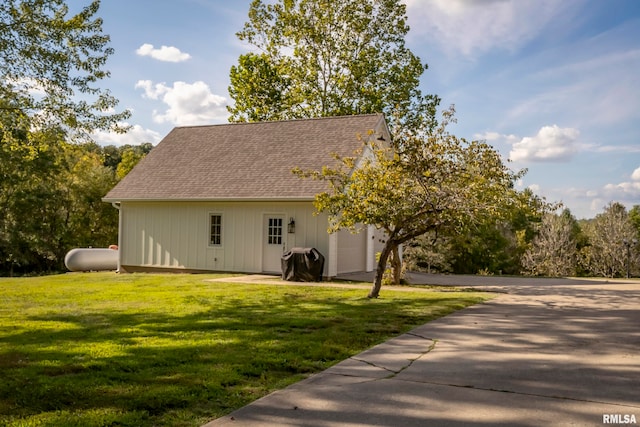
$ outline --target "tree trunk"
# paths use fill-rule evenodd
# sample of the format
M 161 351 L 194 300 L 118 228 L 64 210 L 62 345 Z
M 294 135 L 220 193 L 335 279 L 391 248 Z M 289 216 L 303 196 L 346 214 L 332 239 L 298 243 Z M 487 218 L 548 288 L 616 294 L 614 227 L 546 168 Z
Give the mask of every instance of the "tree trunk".
M 399 245 L 394 245 L 392 250 L 391 259 L 393 282 L 394 285 L 400 285 L 401 280 L 402 276 L 402 262 L 400 258 Z
M 374 281 L 373 286 L 369 294 L 368 293 L 368 298 L 378 298 L 380 291 L 382 283 L 383 276 L 386 269 L 387 262 L 390 255 L 394 246 L 388 239 L 381 252 L 377 267 L 376 274 Z

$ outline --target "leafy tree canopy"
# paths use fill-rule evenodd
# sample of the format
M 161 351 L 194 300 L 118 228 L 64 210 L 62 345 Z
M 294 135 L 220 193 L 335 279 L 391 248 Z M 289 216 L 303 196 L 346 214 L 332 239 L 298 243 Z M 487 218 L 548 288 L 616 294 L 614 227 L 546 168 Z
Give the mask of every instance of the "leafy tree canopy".
M 118 127 L 118 122 L 130 116 L 128 111 L 113 113 L 118 101 L 106 90 L 102 90 L 96 84 L 110 75 L 104 68 L 107 58 L 114 52 L 108 45 L 110 37 L 102 33 L 102 19 L 95 17 L 101 1 L 95 0 L 76 14 L 69 17 L 69 9 L 63 0 L 3 0 L 0 4 L 0 110 L 3 140 L 14 137 L 16 129 L 51 128 L 60 129 L 71 138 L 85 137 L 96 129 L 124 130 Z
M 432 95 L 423 96 L 418 88 L 419 80 L 427 66 L 405 46 L 405 37 L 409 30 L 406 20 L 406 6 L 397 0 L 281 0 L 274 2 L 254 0 L 249 9 L 249 20 L 237 35 L 242 40 L 257 48 L 258 53 L 250 53 L 240 56 L 238 66 L 232 67 L 230 93 L 236 104 L 228 109 L 231 114 L 230 121 L 250 121 L 316 117 L 381 112 L 390 117 L 392 112 L 402 119 L 402 124 L 416 128 L 415 122 L 434 117 L 439 98 Z
M 316 196 L 315 205 L 318 211 L 328 213 L 332 223 L 332 229 L 353 228 L 358 224 L 372 225 L 385 231 L 387 237 L 378 264 L 376 278 L 370 297 L 377 297 L 389 255 L 400 245 L 426 233 L 441 230 L 466 229 L 470 224 L 508 216 L 512 206 L 526 202 L 514 188 L 514 184 L 526 171 L 514 173 L 503 162 L 498 152 L 484 142 L 463 140 L 448 132 L 447 127 L 454 118 L 454 109 L 443 112 L 443 118 L 435 129 L 416 132 L 408 131 L 398 134 L 393 147 L 369 140 L 365 141 L 362 152 L 353 157 L 338 158 L 340 166 L 319 171 L 296 171 L 300 175 L 328 182 L 329 190 Z
M 117 242 L 118 224 L 118 211 L 101 199 L 117 182 L 128 171 L 154 147 L 148 143 L 136 146 L 102 147 L 93 142 L 82 144 L 70 144 L 61 139 L 61 135 L 54 132 L 33 132 L 26 144 L 12 146 L 0 143 L 0 276 L 48 271 L 63 271 L 65 254 L 74 247 L 104 247 Z

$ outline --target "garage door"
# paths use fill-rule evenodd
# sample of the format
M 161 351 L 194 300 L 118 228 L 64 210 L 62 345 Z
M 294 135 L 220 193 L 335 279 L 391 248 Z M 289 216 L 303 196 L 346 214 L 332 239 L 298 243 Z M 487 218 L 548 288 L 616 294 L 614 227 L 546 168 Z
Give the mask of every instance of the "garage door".
M 337 265 L 337 270 L 338 274 L 353 272 L 360 272 L 366 270 L 366 238 L 367 234 L 365 228 L 358 233 L 354 234 L 347 230 L 342 230 L 338 232 L 338 237 L 337 242 L 338 248 L 337 252 L 338 256 Z

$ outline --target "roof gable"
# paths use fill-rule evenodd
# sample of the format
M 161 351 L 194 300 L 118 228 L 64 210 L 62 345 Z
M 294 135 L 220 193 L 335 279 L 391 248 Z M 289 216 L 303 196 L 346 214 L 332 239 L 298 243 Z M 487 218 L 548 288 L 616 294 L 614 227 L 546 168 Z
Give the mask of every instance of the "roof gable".
M 324 182 L 298 178 L 291 171 L 296 168 L 319 170 L 324 166 L 333 165 L 332 152 L 347 157 L 362 145 L 359 136 L 366 137 L 368 131 L 388 133 L 382 114 L 370 114 L 325 118 L 272 122 L 242 123 L 174 128 L 138 165 L 105 196 L 104 201 L 141 200 L 250 200 L 311 199 L 315 194 L 327 190 Z

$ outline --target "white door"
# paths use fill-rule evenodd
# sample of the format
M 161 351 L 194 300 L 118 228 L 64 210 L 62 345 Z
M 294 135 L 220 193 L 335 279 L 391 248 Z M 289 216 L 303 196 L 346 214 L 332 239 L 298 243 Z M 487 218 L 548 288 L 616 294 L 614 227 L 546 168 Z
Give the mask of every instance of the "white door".
M 284 216 L 280 215 L 265 215 L 263 225 L 263 259 L 262 268 L 263 272 L 274 273 L 281 273 L 281 257 L 285 250 L 284 220 Z

